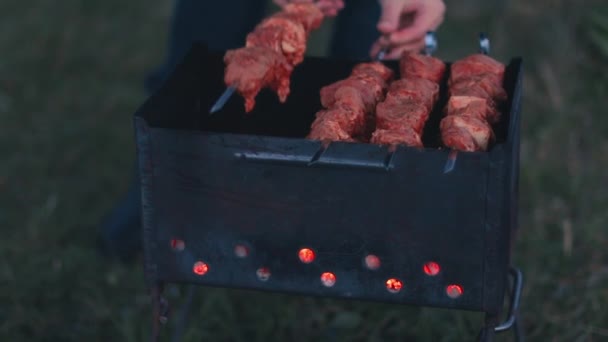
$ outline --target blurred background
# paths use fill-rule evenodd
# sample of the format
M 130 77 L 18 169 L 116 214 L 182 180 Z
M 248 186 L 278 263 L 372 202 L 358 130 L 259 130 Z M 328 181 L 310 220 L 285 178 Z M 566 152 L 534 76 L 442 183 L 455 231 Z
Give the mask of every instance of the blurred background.
M 135 153 L 131 115 L 145 99 L 143 77 L 163 60 L 171 6 L 171 0 L 90 1 L 78 0 L 0 1 L 0 279 L 0 341 L 144 341 L 150 332 L 150 309 L 140 262 L 128 267 L 99 258 L 94 246 L 99 219 L 128 187 Z M 524 0 L 448 0 L 447 20 L 438 32 L 440 58 L 453 61 L 477 50 L 477 32 L 489 32 L 495 57 L 504 62 L 515 55 L 524 57 L 525 70 L 520 195 L 520 227 L 513 262 L 524 271 L 525 285 L 521 308 L 524 328 L 530 341 L 608 341 L 608 115 L 604 101 L 608 98 L 608 5 L 606 1 Z M 197 289 L 184 341 L 370 341 L 405 340 L 436 341 L 466 341 L 474 339 L 483 320 L 480 314 L 310 298 L 221 289 Z M 331 30 L 331 21 L 313 36 L 311 55 L 324 55 Z M 183 302 L 185 288 L 176 285 L 167 290 L 170 302 Z M 508 341 L 510 333 L 498 339 Z

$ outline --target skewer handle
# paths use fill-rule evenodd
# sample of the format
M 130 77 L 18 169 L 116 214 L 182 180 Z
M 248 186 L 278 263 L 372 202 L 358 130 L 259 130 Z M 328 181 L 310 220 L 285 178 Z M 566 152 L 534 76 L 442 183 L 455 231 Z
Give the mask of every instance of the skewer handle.
M 430 31 L 426 33 L 425 38 L 425 47 L 424 51 L 427 56 L 431 56 L 437 50 L 438 44 L 435 32 L 434 31 Z
M 490 53 L 490 42 L 489 38 L 484 34 L 486 33 L 481 32 L 479 36 L 479 40 L 480 52 L 485 55 L 489 55 Z

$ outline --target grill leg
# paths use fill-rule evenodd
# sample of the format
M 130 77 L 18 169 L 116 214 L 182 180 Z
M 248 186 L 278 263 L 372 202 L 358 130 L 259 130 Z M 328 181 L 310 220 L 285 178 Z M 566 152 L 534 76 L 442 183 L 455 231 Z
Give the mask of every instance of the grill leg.
M 510 302 L 508 310 L 508 317 L 506 321 L 494 327 L 494 331 L 498 333 L 513 329 L 514 339 L 517 342 L 524 342 L 524 336 L 523 331 L 519 322 L 519 307 L 523 284 L 523 277 L 521 271 L 513 267 L 511 267 L 509 272 L 513 280 L 509 295 L 510 299 Z
M 152 287 L 151 291 L 152 309 L 153 318 L 152 325 L 152 332 L 150 338 L 150 342 L 158 342 L 160 338 L 161 326 L 167 322 L 167 318 L 169 309 L 168 301 L 162 296 L 163 287 L 162 284 L 157 284 L 156 286 Z
M 495 335 L 496 333 L 495 329 L 498 320 L 497 317 L 492 315 L 486 314 L 485 323 L 485 324 L 480 333 L 478 337 L 478 341 L 481 342 L 493 342 L 495 339 Z

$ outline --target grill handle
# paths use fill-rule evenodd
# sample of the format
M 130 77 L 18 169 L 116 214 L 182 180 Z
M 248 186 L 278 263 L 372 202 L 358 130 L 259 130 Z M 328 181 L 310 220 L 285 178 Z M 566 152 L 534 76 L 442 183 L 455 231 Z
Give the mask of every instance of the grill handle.
M 343 155 L 339 156 L 338 153 L 331 153 L 331 150 L 321 148 L 312 156 L 309 154 L 291 154 L 271 152 L 238 152 L 233 155 L 237 158 L 249 162 L 259 163 L 280 164 L 299 167 L 348 168 L 381 171 L 385 172 L 390 171 L 393 167 L 392 161 L 393 157 L 393 152 L 387 152 L 380 154 L 363 156 L 349 155 Z

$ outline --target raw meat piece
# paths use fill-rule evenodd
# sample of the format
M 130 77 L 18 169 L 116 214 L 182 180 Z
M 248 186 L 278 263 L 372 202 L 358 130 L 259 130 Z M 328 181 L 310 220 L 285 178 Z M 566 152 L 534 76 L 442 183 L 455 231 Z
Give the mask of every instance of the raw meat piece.
M 425 55 L 418 53 L 405 52 L 400 59 L 400 70 L 402 79 L 423 78 L 439 84 L 443 78 L 446 68 L 446 66 L 444 62 L 434 57 Z
M 329 121 L 337 123 L 343 130 L 351 136 L 360 135 L 364 134 L 367 127 L 366 124 L 366 114 L 361 110 L 345 108 L 332 108 L 330 109 L 323 110 L 317 113 L 316 118 L 312 125 L 313 130 L 314 129 L 319 126 L 324 125 Z
M 366 74 L 359 74 L 323 87 L 320 92 L 322 107 L 331 108 L 338 99 L 336 96 L 338 90 L 343 87 L 350 87 L 356 89 L 359 93 L 367 112 L 372 112 L 376 104 L 384 98 L 384 90 L 386 87 L 386 83 L 379 77 Z
M 337 141 L 354 142 L 355 140 L 336 122 L 331 121 L 327 120 L 322 124 L 312 128 L 307 138 L 313 140 L 318 140 L 326 142 Z
M 494 74 L 487 73 L 483 74 L 462 78 L 455 82 L 449 84 L 449 96 L 472 96 L 484 98 L 492 100 L 497 104 L 499 104 L 507 100 L 507 94 L 502 85 L 502 81 Z
M 488 122 L 491 124 L 497 123 L 500 119 L 500 114 L 493 105 L 492 102 L 483 98 L 466 96 L 453 96 L 449 98 L 445 111 L 447 115 L 463 115 L 472 116 Z
M 480 54 L 475 54 L 454 62 L 451 66 L 450 83 L 452 84 L 457 82 L 462 79 L 466 79 L 475 76 L 489 73 L 495 75 L 494 79 L 498 81 L 497 85 L 502 86 L 502 81 L 504 77 L 505 67 L 503 64 L 486 55 Z
M 250 112 L 255 105 L 255 98 L 262 88 L 269 87 L 277 92 L 280 101 L 284 103 L 290 91 L 290 78 L 293 68 L 282 54 L 270 49 L 261 47 L 246 47 L 227 51 L 224 57 L 224 61 L 226 65 L 224 79 L 226 86 L 235 86 L 238 93 L 242 95 L 245 100 L 245 111 Z
M 411 79 L 402 79 L 392 82 L 387 95 L 387 99 L 396 96 L 409 98 L 413 101 L 417 102 L 424 103 L 429 111 L 431 112 L 439 96 L 439 86 L 438 84 L 428 80 L 420 78 L 413 78 Z
M 425 124 L 429 117 L 429 112 L 424 105 L 416 102 L 390 103 L 386 101 L 377 105 L 376 120 L 376 128 L 390 130 L 395 129 L 399 130 L 406 127 L 410 127 L 420 135 L 423 130 Z
M 247 36 L 246 45 L 248 47 L 258 46 L 259 47 L 267 47 L 283 54 L 291 64 L 295 66 L 303 61 L 307 42 L 307 34 L 302 24 L 291 19 L 282 17 L 273 16 L 266 19 L 259 24 L 254 31 Z
M 374 144 L 385 145 L 404 145 L 414 147 L 423 147 L 420 135 L 410 127 L 406 127 L 398 130 L 391 130 L 377 129 L 372 135 L 370 142 Z
M 387 67 L 383 64 L 379 62 L 370 62 L 368 63 L 361 63 L 355 66 L 352 71 L 351 75 L 366 74 L 374 73 L 377 74 L 386 82 L 390 81 L 394 76 L 393 70 Z
M 468 147 L 462 151 L 486 151 L 490 140 L 493 136 L 493 132 L 489 124 L 485 121 L 477 117 L 462 115 L 448 115 L 441 121 L 440 126 L 442 133 L 442 138 L 445 145 L 452 148 L 460 148 L 464 146 Z M 475 144 L 475 149 L 471 150 L 469 139 L 469 137 L 472 138 Z M 454 128 L 463 129 L 461 130 L 454 130 Z

